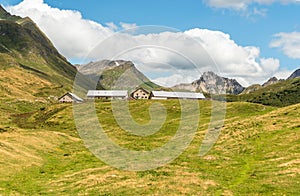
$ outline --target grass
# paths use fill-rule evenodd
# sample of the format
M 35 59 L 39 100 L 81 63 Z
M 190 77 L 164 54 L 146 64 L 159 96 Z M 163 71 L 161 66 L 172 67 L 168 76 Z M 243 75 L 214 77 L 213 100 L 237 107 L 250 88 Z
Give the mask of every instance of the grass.
M 203 157 L 199 157 L 199 149 L 208 125 L 211 107 L 210 101 L 199 101 L 201 111 L 199 128 L 190 146 L 176 159 L 172 163 L 153 170 L 132 172 L 119 170 L 105 164 L 88 151 L 79 137 L 73 120 L 72 105 L 67 104 L 39 105 L 24 103 L 12 108 L 2 103 L 0 109 L 4 113 L 10 117 L 3 126 L 11 126 L 7 131 L 0 133 L 0 144 L 1 148 L 0 159 L 1 170 L 0 183 L 0 194 L 7 195 L 13 194 L 30 195 L 42 194 L 47 195 L 68 195 L 73 194 L 82 195 L 202 195 L 297 195 L 300 191 L 300 172 L 299 168 L 300 136 L 300 104 L 282 108 L 276 108 L 250 103 L 228 103 L 225 123 L 218 141 L 211 151 Z M 168 113 L 167 119 L 160 131 L 151 136 L 145 137 L 136 136 L 122 130 L 112 117 L 111 102 L 96 101 L 97 114 L 107 133 L 114 141 L 126 148 L 148 150 L 160 146 L 169 140 L 174 134 L 174 130 L 178 125 L 180 117 L 180 106 L 176 100 L 160 102 L 165 106 Z M 136 120 L 143 124 L 149 122 L 150 116 L 147 109 L 155 102 L 138 101 L 129 103 L 131 113 Z M 23 113 L 27 113 L 25 116 L 17 116 Z

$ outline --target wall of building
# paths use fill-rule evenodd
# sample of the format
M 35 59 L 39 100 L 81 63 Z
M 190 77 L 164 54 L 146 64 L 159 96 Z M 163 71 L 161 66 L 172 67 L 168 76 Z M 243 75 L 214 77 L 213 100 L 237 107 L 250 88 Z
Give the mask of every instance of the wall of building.
M 136 91 L 132 94 L 132 96 L 133 98 L 138 99 L 149 99 L 149 94 L 146 92 L 140 89 Z
M 59 102 L 68 103 L 73 102 L 73 100 L 70 96 L 67 95 L 63 96 L 60 100 L 59 98 Z

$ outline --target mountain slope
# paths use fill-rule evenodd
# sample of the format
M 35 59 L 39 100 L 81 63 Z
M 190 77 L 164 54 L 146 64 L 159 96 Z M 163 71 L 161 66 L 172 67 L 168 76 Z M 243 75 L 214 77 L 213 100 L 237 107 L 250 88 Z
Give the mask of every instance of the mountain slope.
M 250 86 L 246 88 L 245 88 L 241 94 L 248 94 L 258 90 L 259 89 L 263 88 L 262 85 L 258 84 L 254 84 Z
M 66 91 L 70 91 L 72 89 L 73 81 L 76 75 L 77 71 L 56 49 L 50 41 L 30 18 L 24 18 L 13 16 L 8 13 L 0 6 L 0 78 L 2 78 L 0 93 L 4 97 L 14 98 L 18 97 L 24 93 L 26 98 L 34 99 L 34 97 L 40 97 L 45 98 L 49 96 L 59 96 Z M 82 86 L 88 86 L 89 82 L 81 76 L 79 76 L 82 82 Z M 29 83 L 21 82 L 30 79 Z
M 77 69 L 83 74 L 87 76 L 93 80 L 98 81 L 99 79 L 99 83 L 98 87 L 105 89 L 122 89 L 126 90 L 133 89 L 137 87 L 142 87 L 148 90 L 158 89 L 162 87 L 152 82 L 143 74 L 139 71 L 131 61 L 118 60 L 114 61 L 106 60 L 101 61 L 88 63 L 89 64 L 81 65 L 77 66 Z
M 270 78 L 267 82 L 265 82 L 262 86 L 262 87 L 266 87 L 270 85 L 275 84 L 281 81 L 284 81 L 281 79 L 279 80 L 275 77 Z
M 300 103 L 299 94 L 300 96 L 300 78 L 294 78 L 296 79 L 292 79 L 279 82 L 257 90 L 248 94 L 243 94 L 235 96 L 231 95 L 232 96 L 227 96 L 227 100 L 230 101 L 244 101 L 263 104 L 266 105 L 281 107 L 290 105 Z
M 300 77 L 300 69 L 298 69 L 292 73 L 288 78 L 289 79 L 287 80 L 292 79 Z

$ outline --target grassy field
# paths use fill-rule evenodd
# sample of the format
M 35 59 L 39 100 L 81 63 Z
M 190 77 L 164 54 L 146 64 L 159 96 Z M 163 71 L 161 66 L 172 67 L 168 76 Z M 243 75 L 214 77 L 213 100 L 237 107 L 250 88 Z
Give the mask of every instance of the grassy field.
M 233 103 L 227 103 L 226 119 L 220 136 L 216 144 L 208 154 L 203 157 L 199 157 L 199 149 L 205 133 L 208 127 L 211 111 L 211 101 L 198 101 L 201 109 L 200 121 L 196 135 L 191 144 L 179 157 L 169 164 L 154 170 L 132 172 L 115 169 L 98 159 L 87 149 L 78 135 L 73 118 L 72 105 L 66 104 L 47 105 L 43 103 L 13 102 L 2 100 L 0 106 L 0 195 L 35 195 L 39 194 L 52 195 L 147 195 L 248 195 L 297 195 L 300 191 L 300 104 L 279 108 L 270 107 L 257 104 L 239 102 Z M 177 100 L 160 102 L 166 107 L 168 114 L 166 121 L 159 132 L 149 137 L 138 137 L 123 131 L 117 124 L 113 117 L 110 102 L 100 101 L 96 103 L 97 115 L 106 132 L 112 139 L 121 146 L 131 149 L 149 150 L 163 145 L 175 134 L 174 129 L 178 128 L 180 117 L 180 107 Z M 149 117 L 148 109 L 153 101 L 136 101 L 130 103 L 130 111 L 136 121 L 143 123 L 149 122 Z

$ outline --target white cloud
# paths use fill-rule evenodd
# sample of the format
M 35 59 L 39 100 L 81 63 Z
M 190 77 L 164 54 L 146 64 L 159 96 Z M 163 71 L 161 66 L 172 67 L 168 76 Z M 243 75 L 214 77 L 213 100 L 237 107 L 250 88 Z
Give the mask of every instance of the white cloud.
M 290 70 L 281 70 L 277 72 L 277 74 L 276 72 L 274 76 L 278 78 L 279 79 L 287 79 L 292 73 L 292 71 Z
M 293 32 L 289 33 L 279 33 L 273 36 L 276 38 L 270 43 L 270 47 L 274 48 L 278 48 L 282 50 L 284 53 L 286 55 L 291 58 L 298 59 L 300 59 L 300 32 Z
M 115 24 L 112 22 L 106 23 L 106 25 L 113 31 L 118 30 L 119 27 Z
M 120 22 L 121 27 L 126 30 L 128 30 L 133 29 L 137 27 L 137 25 L 135 24 L 128 23 Z
M 180 74 L 175 74 L 170 76 L 157 78 L 152 81 L 156 83 L 156 84 L 167 87 L 173 87 L 174 85 L 174 84 L 191 83 L 196 80 L 194 79 L 196 78 L 189 76 L 187 78 L 187 76 Z
M 219 8 L 227 8 L 237 10 L 245 10 L 247 9 L 249 5 L 254 4 L 268 5 L 277 2 L 284 4 L 295 3 L 297 3 L 300 1 L 296 0 L 203 0 L 207 3 L 206 4 L 212 7 Z
M 131 60 L 135 62 L 140 70 L 152 77 L 150 78 L 172 85 L 183 82 L 189 82 L 198 79 L 203 71 L 213 71 L 223 76 L 236 78 L 241 83 L 246 86 L 253 83 L 263 82 L 278 71 L 280 65 L 279 60 L 271 58 L 262 58 L 260 55 L 260 48 L 253 46 L 240 46 L 231 39 L 229 35 L 222 32 L 196 28 L 182 32 L 175 32 L 171 29 L 164 27 L 146 27 L 140 31 L 144 34 L 138 34 L 139 31 L 132 31 L 132 28 L 136 28 L 135 24 L 120 23 L 121 28 L 129 31 L 125 31 L 115 34 L 118 26 L 113 23 L 108 23 L 104 26 L 93 21 L 84 19 L 78 11 L 68 10 L 62 10 L 50 7 L 41 0 L 25 0 L 18 5 L 7 8 L 11 13 L 22 16 L 28 16 L 32 18 L 46 34 L 63 55 L 70 59 L 83 59 L 87 56 L 87 60 L 104 59 L 120 59 Z

